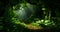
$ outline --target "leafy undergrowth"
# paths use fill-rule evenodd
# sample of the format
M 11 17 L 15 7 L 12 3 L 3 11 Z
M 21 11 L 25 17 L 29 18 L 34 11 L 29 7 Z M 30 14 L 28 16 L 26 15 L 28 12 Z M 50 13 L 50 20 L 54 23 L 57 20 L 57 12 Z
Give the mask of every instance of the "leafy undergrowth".
M 52 20 L 50 23 L 50 20 L 39 20 L 35 22 L 29 23 L 31 24 L 26 24 L 23 22 L 22 22 L 19 20 L 15 18 L 13 18 L 11 19 L 15 21 L 12 21 L 12 23 L 21 25 L 28 29 L 35 30 L 42 29 L 46 29 L 44 28 L 50 29 L 46 27 L 49 27 L 56 25 L 55 24 Z M 43 26 L 44 26 L 44 27 L 43 28 Z

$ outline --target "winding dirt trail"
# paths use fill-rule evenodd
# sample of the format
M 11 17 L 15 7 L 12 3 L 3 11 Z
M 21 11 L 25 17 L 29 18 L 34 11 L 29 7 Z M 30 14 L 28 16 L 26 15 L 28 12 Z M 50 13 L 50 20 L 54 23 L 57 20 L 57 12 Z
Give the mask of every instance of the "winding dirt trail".
M 26 24 L 28 28 L 29 29 L 33 30 L 37 30 L 40 29 L 40 30 L 44 28 L 40 26 L 39 27 L 31 25 L 32 24 Z

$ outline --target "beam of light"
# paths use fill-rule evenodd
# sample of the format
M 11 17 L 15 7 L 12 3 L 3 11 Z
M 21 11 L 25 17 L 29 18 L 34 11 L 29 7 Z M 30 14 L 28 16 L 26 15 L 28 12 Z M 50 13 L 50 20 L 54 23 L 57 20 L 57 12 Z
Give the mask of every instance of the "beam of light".
M 21 7 L 18 7 L 20 8 L 15 11 L 16 15 L 17 13 L 18 18 L 22 20 L 23 19 L 25 19 L 29 16 L 31 16 L 27 14 L 31 14 L 33 11 L 33 6 L 28 3 L 27 3 L 25 7 L 24 4 L 20 4 Z M 29 28 L 30 29 L 35 29 L 33 30 L 37 29 L 41 29 L 39 25 L 39 24 L 44 23 L 46 25 L 49 25 L 51 23 L 48 24 L 49 21 L 45 21 L 45 23 L 44 20 L 40 20 L 36 21 L 36 23 L 26 24 L 23 22 L 22 24 L 20 21 L 16 21 L 13 23 L 18 24 L 19 24 Z M 45 8 L 42 8 L 42 10 L 45 10 Z M 15 9 L 14 6 L 13 8 Z M 32 11 L 32 12 L 31 13 L 31 11 Z M 32 26 L 32 24 L 33 24 L 33 25 Z M 38 26 L 38 27 L 37 28 L 37 26 Z
M 30 17 L 32 13 L 33 15 L 34 12 L 34 7 L 33 9 L 34 6 L 28 3 L 24 4 L 25 3 L 21 3 L 19 9 L 18 8 L 15 12 L 18 18 L 20 18 L 22 20 Z M 16 9 L 16 7 L 13 7 L 13 9 Z
M 17 14 L 20 19 L 24 19 L 25 17 L 23 16 L 26 16 L 26 13 L 23 8 L 20 10 L 16 11 Z

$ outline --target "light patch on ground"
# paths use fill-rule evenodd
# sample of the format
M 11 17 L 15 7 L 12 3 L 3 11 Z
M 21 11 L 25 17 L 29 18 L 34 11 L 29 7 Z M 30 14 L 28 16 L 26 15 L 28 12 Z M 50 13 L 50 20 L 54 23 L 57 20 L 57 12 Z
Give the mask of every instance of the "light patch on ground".
M 34 26 L 30 24 L 27 24 L 27 28 L 33 30 L 43 29 L 43 27 L 39 26 Z

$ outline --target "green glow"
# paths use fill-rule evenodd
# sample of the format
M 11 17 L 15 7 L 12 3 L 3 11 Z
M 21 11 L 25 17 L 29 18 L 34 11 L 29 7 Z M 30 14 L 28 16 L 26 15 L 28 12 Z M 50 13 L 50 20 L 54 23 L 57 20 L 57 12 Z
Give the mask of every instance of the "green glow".
M 36 23 L 43 23 L 45 21 L 43 20 L 40 20 L 36 21 Z
M 50 22 L 50 20 L 45 20 L 45 24 L 46 23 Z
M 31 23 L 31 25 L 35 26 L 39 26 L 39 24 L 35 23 Z
M 17 21 L 14 23 L 19 24 L 21 23 Z
M 42 8 L 42 10 L 46 10 L 46 8 Z
M 55 25 L 55 23 L 54 22 L 50 22 L 50 20 L 44 20 L 46 21 L 42 20 L 39 20 L 35 22 L 38 24 L 50 25 L 51 23 L 51 25 Z
M 38 27 L 42 25 L 39 24 L 42 24 L 46 26 L 52 25 L 56 25 L 55 24 L 54 22 L 50 22 L 50 20 L 42 20 L 44 19 L 40 20 L 39 19 L 35 22 L 30 23 L 30 25 Z M 23 23 L 25 22 L 20 22 L 20 20 L 15 18 L 12 18 L 13 22 L 12 20 L 12 23 L 19 24 L 25 27 L 26 29 L 28 27 L 27 24 Z
M 41 22 L 44 22 L 44 20 L 41 20 Z

